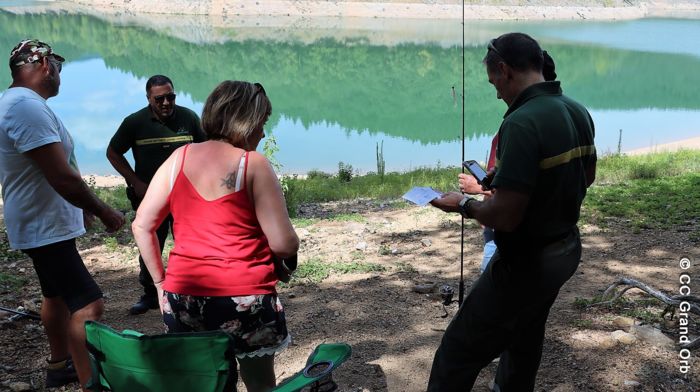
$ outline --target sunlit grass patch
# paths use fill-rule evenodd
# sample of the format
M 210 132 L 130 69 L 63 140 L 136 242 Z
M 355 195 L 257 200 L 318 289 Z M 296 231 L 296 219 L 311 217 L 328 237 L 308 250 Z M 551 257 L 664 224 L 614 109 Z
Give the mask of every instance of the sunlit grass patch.
M 6 273 L 0 273 L 0 293 L 12 292 L 16 292 L 22 287 L 27 284 L 28 280 L 26 277 L 8 274 Z
M 374 263 L 367 263 L 357 260 L 351 262 L 337 263 L 328 263 L 317 257 L 313 257 L 300 263 L 292 278 L 291 284 L 319 283 L 329 277 L 332 272 L 344 274 L 353 273 L 381 272 L 387 270 L 384 266 Z

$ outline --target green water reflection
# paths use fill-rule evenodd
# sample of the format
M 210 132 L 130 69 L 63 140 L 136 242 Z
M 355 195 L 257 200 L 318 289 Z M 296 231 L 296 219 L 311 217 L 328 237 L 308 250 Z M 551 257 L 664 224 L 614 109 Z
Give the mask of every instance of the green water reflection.
M 270 93 L 275 109 L 269 124 L 274 127 L 282 115 L 307 125 L 321 122 L 336 123 L 348 131 L 382 133 L 424 143 L 437 143 L 459 139 L 459 97 L 452 94 L 452 86 L 460 90 L 461 48 L 435 45 L 402 44 L 394 46 L 371 46 L 361 40 L 320 39 L 312 44 L 250 40 L 219 43 L 193 44 L 147 28 L 117 26 L 91 16 L 60 14 L 14 14 L 0 11 L 0 48 L 5 52 L 28 34 L 49 41 L 70 61 L 99 57 L 108 65 L 144 79 L 155 73 L 167 74 L 177 81 L 177 88 L 187 92 L 197 101 L 203 101 L 215 85 L 223 79 L 239 79 L 263 82 Z M 587 44 L 543 42 L 557 62 L 558 73 L 566 92 L 595 110 L 629 110 L 651 108 L 697 110 L 700 106 L 697 96 L 700 73 L 683 71 L 700 69 L 700 58 L 691 55 L 655 53 L 606 48 Z M 487 81 L 480 61 L 485 51 L 483 46 L 466 48 L 467 133 L 471 138 L 493 134 L 505 107 Z M 0 72 L 0 86 L 10 84 L 9 72 Z

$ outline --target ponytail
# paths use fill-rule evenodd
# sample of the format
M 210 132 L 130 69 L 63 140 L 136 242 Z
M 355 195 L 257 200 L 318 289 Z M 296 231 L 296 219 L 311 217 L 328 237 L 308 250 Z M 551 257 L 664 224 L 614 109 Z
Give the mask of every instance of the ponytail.
M 557 75 L 555 71 L 555 65 L 554 61 L 551 56 L 546 52 L 548 51 L 543 51 L 543 62 L 542 73 L 546 81 L 552 81 L 556 79 Z

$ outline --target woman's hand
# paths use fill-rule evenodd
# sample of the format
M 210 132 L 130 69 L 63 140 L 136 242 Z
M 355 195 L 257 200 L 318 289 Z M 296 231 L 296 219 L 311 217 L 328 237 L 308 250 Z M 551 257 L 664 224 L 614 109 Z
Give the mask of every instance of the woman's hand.
M 164 307 L 168 300 L 166 295 L 165 294 L 162 286 L 164 281 L 160 281 L 162 282 L 154 283 L 154 285 L 157 291 L 157 296 L 159 304 L 161 315 L 164 313 Z

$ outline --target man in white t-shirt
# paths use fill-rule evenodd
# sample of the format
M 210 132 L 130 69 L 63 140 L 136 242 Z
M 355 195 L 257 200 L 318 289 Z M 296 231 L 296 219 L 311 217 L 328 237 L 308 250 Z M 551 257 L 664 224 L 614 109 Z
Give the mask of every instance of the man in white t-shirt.
M 81 178 L 74 155 L 74 145 L 71 137 L 60 120 L 46 104 L 46 100 L 58 94 L 60 83 L 60 74 L 64 58 L 53 52 L 49 45 L 35 39 L 21 41 L 11 52 L 9 62 L 13 83 L 0 97 L 0 180 L 4 205 L 4 218 L 10 246 L 21 250 L 31 258 L 41 285 L 43 297 L 41 316 L 50 347 L 45 387 L 56 387 L 79 380 L 82 386 L 89 380 L 90 366 L 85 343 L 84 321 L 99 319 L 103 312 L 102 292 L 87 270 L 76 248 L 75 238 L 85 233 L 83 216 L 97 216 L 109 231 L 116 231 L 124 224 L 124 216 L 98 199 Z

